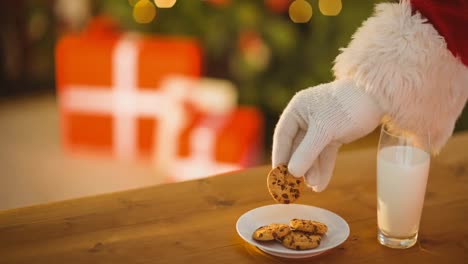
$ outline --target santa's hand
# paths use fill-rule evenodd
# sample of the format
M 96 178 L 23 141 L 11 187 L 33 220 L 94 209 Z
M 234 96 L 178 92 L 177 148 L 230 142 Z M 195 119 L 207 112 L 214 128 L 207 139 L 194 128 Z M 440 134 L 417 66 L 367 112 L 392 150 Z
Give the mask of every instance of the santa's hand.
M 343 143 L 348 143 L 368 134 L 377 127 L 383 114 L 381 109 L 372 97 L 356 86 L 353 81 L 340 80 L 299 91 L 289 103 L 282 114 L 275 129 L 273 140 L 272 165 L 275 167 L 280 164 L 287 164 L 290 172 L 297 177 L 304 176 L 308 185 L 318 192 L 323 191 L 327 186 L 332 175 L 338 150 Z

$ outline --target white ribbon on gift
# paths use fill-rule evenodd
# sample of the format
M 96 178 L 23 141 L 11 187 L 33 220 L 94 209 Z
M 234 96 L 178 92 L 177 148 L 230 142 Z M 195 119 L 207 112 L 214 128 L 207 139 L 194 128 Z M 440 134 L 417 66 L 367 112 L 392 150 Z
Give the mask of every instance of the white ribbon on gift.
M 112 82 L 111 87 L 106 87 L 68 84 L 59 95 L 59 102 L 63 111 L 96 114 L 111 114 L 113 118 L 113 146 L 114 152 L 118 158 L 129 159 L 137 156 L 136 141 L 137 117 L 148 117 L 158 120 L 158 128 L 155 132 L 153 154 L 155 164 L 164 171 L 170 170 L 173 174 L 175 169 L 180 168 L 185 177 L 202 176 L 197 172 L 193 172 L 195 167 L 203 167 L 203 173 L 210 174 L 228 171 L 239 168 L 237 164 L 222 164 L 215 161 L 214 153 L 217 134 L 213 131 L 207 130 L 207 126 L 195 129 L 191 136 L 191 155 L 184 159 L 177 159 L 178 139 L 181 130 L 186 123 L 187 114 L 183 106 L 183 101 L 190 100 L 194 103 L 210 109 L 206 102 L 206 96 L 194 96 L 197 91 L 193 91 L 195 80 L 189 78 L 177 77 L 165 81 L 157 91 L 139 89 L 137 80 L 138 72 L 137 61 L 139 49 L 138 40 L 131 36 L 127 36 L 120 39 L 114 48 L 112 62 Z M 227 112 L 235 106 L 235 96 L 232 92 L 224 97 L 220 95 L 214 103 L 220 105 L 219 111 Z M 226 90 L 233 91 L 233 87 L 224 84 Z M 183 173 L 183 168 L 191 168 Z M 206 132 L 199 133 L 199 129 Z M 207 90 L 202 88 L 201 91 Z

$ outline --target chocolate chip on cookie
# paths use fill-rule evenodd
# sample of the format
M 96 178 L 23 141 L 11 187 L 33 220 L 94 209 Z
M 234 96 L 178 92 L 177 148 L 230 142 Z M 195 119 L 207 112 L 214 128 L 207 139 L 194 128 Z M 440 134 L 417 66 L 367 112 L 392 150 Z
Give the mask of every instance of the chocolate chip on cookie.
M 253 239 L 260 241 L 269 241 L 277 239 L 279 240 L 286 236 L 290 231 L 289 225 L 285 224 L 270 224 L 268 225 L 259 227 L 259 228 L 255 230 L 252 236 Z
M 298 219 L 292 219 L 290 222 L 289 227 L 290 225 L 291 229 L 310 233 L 314 234 L 321 235 L 325 234 L 328 230 L 328 226 L 323 223 L 317 221 Z
M 308 233 L 300 231 L 292 231 L 284 237 L 282 241 L 283 246 L 284 246 L 291 249 L 300 250 L 312 249 L 316 248 L 320 245 L 321 237 L 321 236 Z
M 304 183 L 303 177 L 299 178 L 294 177 L 293 175 L 289 173 L 286 165 L 280 165 L 275 168 L 271 170 L 267 178 L 267 184 L 269 191 L 271 195 L 277 202 L 285 204 L 293 203 L 295 201 L 300 197 Z

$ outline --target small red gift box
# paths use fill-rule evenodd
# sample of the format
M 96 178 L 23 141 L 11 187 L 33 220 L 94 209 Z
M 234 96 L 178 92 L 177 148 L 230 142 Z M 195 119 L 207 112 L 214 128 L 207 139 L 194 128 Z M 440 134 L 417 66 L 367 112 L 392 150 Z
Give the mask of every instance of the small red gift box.
M 192 124 L 185 128 L 180 139 L 181 141 L 176 160 L 174 160 L 169 168 L 169 172 L 171 179 L 176 181 L 193 179 L 240 169 L 255 165 L 259 163 L 261 158 L 263 143 L 263 118 L 260 112 L 256 108 L 241 107 L 231 112 L 221 115 L 203 115 L 193 120 Z

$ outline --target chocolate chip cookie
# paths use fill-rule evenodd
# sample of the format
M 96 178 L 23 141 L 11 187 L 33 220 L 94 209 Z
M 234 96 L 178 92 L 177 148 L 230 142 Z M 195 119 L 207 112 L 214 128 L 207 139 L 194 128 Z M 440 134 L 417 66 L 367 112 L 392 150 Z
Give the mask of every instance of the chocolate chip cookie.
M 282 240 L 282 244 L 286 247 L 291 249 L 300 250 L 312 249 L 317 248 L 320 244 L 321 240 L 321 236 L 308 233 L 300 231 L 291 231 L 290 233 L 285 236 Z
M 324 235 L 328 230 L 328 226 L 323 223 L 317 221 L 298 219 L 291 219 L 290 222 L 289 227 L 290 225 L 291 229 L 310 233 L 320 235 Z
M 293 203 L 295 201 L 300 197 L 304 183 L 303 177 L 299 178 L 294 177 L 293 175 L 289 173 L 286 165 L 280 165 L 275 168 L 271 170 L 267 178 L 267 183 L 269 191 L 271 195 L 277 202 L 285 204 Z
M 252 236 L 253 239 L 260 241 L 269 241 L 277 239 L 281 239 L 290 233 L 290 229 L 288 225 L 286 224 L 270 224 L 268 225 L 259 227 L 259 228 L 255 230 Z

